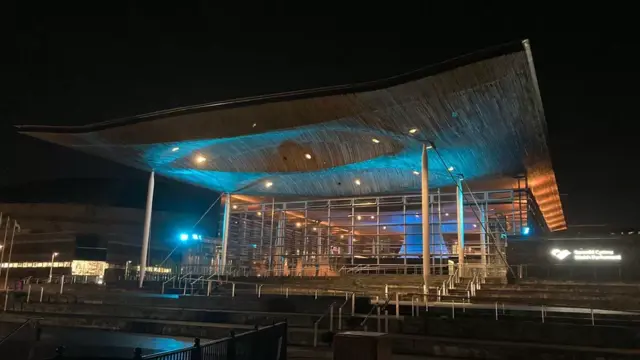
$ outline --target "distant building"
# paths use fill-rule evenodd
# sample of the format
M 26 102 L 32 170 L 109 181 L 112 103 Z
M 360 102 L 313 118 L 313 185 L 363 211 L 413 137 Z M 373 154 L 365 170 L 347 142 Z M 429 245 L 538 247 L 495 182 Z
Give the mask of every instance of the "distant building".
M 61 193 L 60 182 L 41 184 L 30 192 L 28 196 L 19 194 L 21 187 L 0 190 L 0 199 L 13 202 L 0 202 L 0 211 L 3 215 L 3 222 L 0 233 L 0 246 L 4 241 L 4 234 L 7 229 L 6 245 L 2 250 L 0 265 L 3 269 L 11 266 L 14 277 L 26 276 L 47 277 L 53 260 L 54 275 L 71 274 L 83 275 L 99 273 L 106 267 L 136 270 L 139 264 L 145 210 L 140 208 L 108 205 L 114 203 L 127 206 L 127 201 L 118 198 L 120 192 L 106 189 L 101 181 L 64 181 L 64 185 L 75 184 L 83 190 Z M 214 207 L 195 229 L 191 229 L 202 214 L 197 212 L 162 211 L 163 203 L 159 202 L 158 210 L 153 212 L 154 219 L 150 235 L 149 262 L 150 267 L 162 264 L 162 268 L 155 271 L 166 271 L 181 263 L 181 257 L 188 252 L 178 237 L 184 232 L 196 233 L 206 237 L 216 237 L 220 207 Z M 7 217 L 18 220 L 21 230 L 14 238 L 10 265 L 8 260 L 11 241 L 11 227 L 6 228 Z M 22 198 L 32 202 L 36 196 L 42 201 L 63 199 L 77 201 L 78 192 L 84 197 L 85 203 L 25 202 L 15 202 Z M 89 195 L 93 191 L 99 193 L 100 204 L 95 204 L 96 196 Z M 213 200 L 215 194 L 207 191 Z M 128 205 L 137 205 L 129 199 Z M 113 197 L 108 202 L 109 191 Z

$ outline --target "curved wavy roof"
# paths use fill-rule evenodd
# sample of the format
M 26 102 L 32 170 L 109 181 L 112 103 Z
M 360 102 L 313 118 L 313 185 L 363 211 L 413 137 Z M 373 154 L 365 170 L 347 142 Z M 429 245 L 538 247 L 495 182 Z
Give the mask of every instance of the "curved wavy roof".
M 21 132 L 48 141 L 111 159 L 118 162 L 219 191 L 270 196 L 347 196 L 420 191 L 420 179 L 415 173 L 420 167 L 421 148 L 424 141 L 434 142 L 443 161 L 435 155 L 429 163 L 430 183 L 435 187 L 450 185 L 453 181 L 447 168 L 451 166 L 469 180 L 495 178 L 525 173 L 550 230 L 560 230 L 566 227 L 546 139 L 546 123 L 528 42 L 524 41 L 466 56 L 390 78 L 365 83 L 231 100 L 147 114 L 131 118 L 75 127 L 19 126 Z

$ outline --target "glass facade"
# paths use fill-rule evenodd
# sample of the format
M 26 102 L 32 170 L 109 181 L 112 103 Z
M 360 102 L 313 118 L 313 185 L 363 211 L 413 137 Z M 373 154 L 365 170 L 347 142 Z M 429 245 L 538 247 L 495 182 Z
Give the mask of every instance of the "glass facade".
M 300 275 L 334 275 L 367 265 L 396 268 L 405 273 L 422 272 L 422 222 L 425 217 L 422 213 L 420 194 L 408 195 L 348 198 L 281 202 L 277 201 L 258 203 L 233 201 L 229 229 L 229 241 L 227 253 L 227 266 L 246 272 L 275 276 Z M 463 239 L 465 263 L 488 264 L 504 263 L 504 247 L 509 236 L 529 232 L 532 200 L 527 189 L 513 189 L 464 193 L 464 205 L 462 210 L 463 236 L 458 236 L 458 212 L 455 192 L 446 192 L 435 189 L 430 192 L 429 208 L 431 268 L 432 273 L 444 273 L 449 265 L 458 261 L 459 241 Z

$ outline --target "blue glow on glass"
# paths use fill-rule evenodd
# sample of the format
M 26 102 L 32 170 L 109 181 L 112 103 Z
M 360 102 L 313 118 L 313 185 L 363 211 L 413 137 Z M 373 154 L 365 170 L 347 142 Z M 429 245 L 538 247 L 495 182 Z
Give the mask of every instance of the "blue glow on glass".
M 198 240 L 199 235 L 197 234 L 192 234 L 192 239 L 194 240 Z
M 181 241 L 185 241 L 188 240 L 188 234 L 184 233 L 181 233 L 179 237 L 179 238 Z
M 523 235 L 529 235 L 530 231 L 530 228 L 528 227 L 523 227 L 522 231 Z

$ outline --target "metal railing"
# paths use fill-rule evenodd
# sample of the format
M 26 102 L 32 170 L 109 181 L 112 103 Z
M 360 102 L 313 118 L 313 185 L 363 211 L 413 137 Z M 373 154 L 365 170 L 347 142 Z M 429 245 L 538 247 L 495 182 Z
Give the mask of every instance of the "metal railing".
M 329 318 L 329 331 L 333 333 L 333 310 L 336 303 L 332 302 L 324 313 L 315 321 L 313 326 L 314 332 L 313 347 L 317 347 L 318 332 L 318 328 L 319 324 L 324 318 L 328 316 Z
M 250 331 L 237 335 L 232 331 L 228 337 L 201 344 L 200 339 L 196 338 L 193 346 L 182 349 L 169 351 L 143 356 L 141 356 L 141 349 L 136 348 L 134 359 L 157 360 L 274 360 L 286 360 L 287 342 L 287 322 L 282 322 L 261 328 L 256 327 L 255 330 Z
M 165 291 L 165 285 L 170 282 L 173 282 L 173 286 L 175 286 L 176 275 L 172 277 L 162 283 L 161 292 L 163 295 Z
M 40 331 L 39 318 L 35 318 L 33 319 L 29 319 L 20 325 L 5 337 L 0 339 L 0 353 L 3 357 L 12 355 L 15 356 L 19 354 L 13 353 L 13 342 L 20 342 L 28 345 L 22 347 L 25 349 L 29 349 L 30 353 L 35 346 L 33 343 L 40 340 Z

